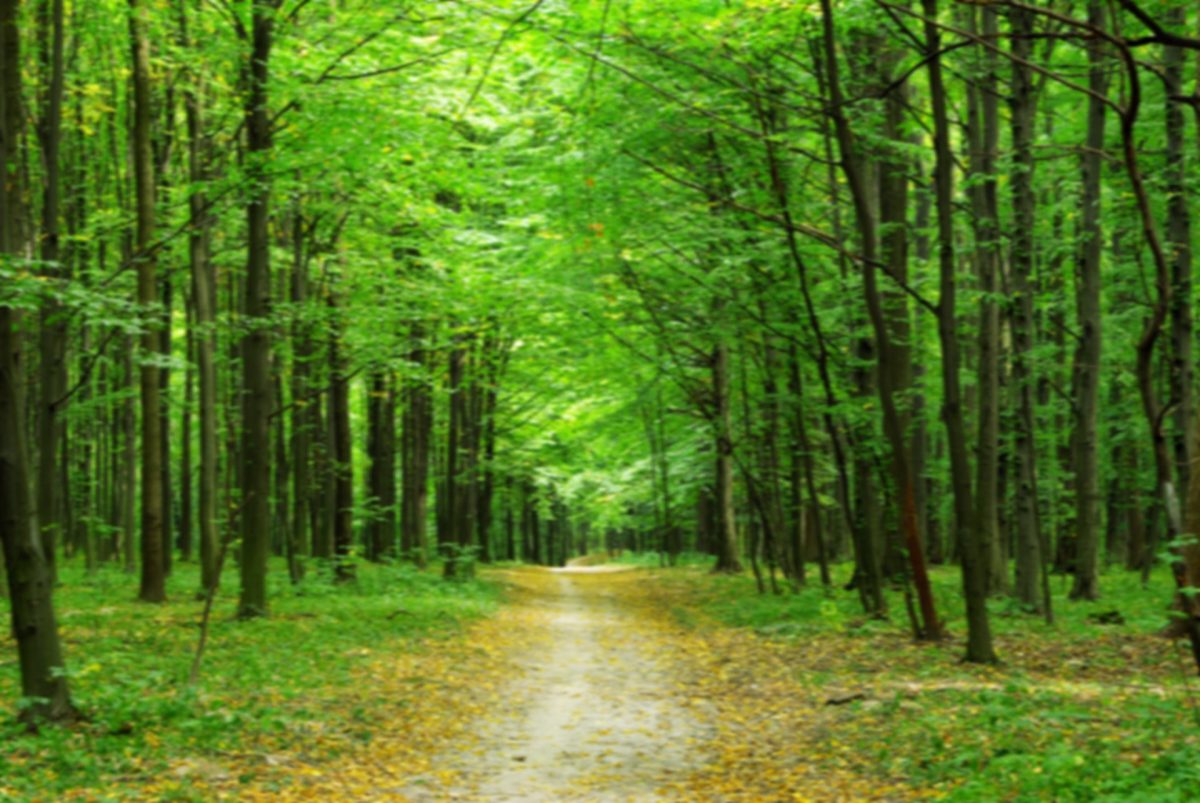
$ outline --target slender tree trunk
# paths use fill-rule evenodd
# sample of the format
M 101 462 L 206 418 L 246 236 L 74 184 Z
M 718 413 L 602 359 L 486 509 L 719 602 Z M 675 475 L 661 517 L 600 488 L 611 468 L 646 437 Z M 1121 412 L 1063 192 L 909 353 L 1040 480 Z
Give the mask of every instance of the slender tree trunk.
M 504 523 L 506 544 L 505 551 L 505 561 L 516 561 L 518 557 L 516 545 L 515 497 L 516 492 L 511 474 L 506 474 L 504 479 L 505 493 L 505 518 Z
M 160 350 L 161 340 L 156 326 L 148 325 L 141 339 L 140 391 L 141 405 L 141 582 L 139 599 L 149 602 L 165 602 L 164 540 L 165 536 L 161 399 L 160 370 L 152 356 Z M 146 11 L 140 0 L 129 0 L 129 26 L 134 68 L 133 153 L 136 188 L 137 226 L 134 258 L 138 275 L 138 302 L 145 317 L 155 320 L 159 315 L 155 257 L 153 253 L 155 220 L 155 183 L 151 128 L 150 47 L 146 29 Z
M 288 557 L 289 575 L 293 584 L 303 580 L 304 568 L 302 555 L 309 551 L 313 529 L 312 515 L 314 506 L 310 499 L 315 489 L 310 471 L 312 438 L 318 430 L 319 401 L 312 399 L 313 384 L 310 380 L 314 350 L 310 323 L 307 319 L 308 287 L 308 262 L 305 251 L 305 232 L 301 205 L 297 201 L 292 217 L 292 255 L 290 299 L 295 311 L 291 333 L 293 353 L 291 380 L 292 405 L 290 410 L 292 441 L 292 530 L 287 536 L 291 545 Z
M 1099 595 L 1100 494 L 1097 433 L 1102 326 L 1101 291 L 1102 236 L 1101 227 L 1101 181 L 1106 105 L 1095 95 L 1088 102 L 1086 146 L 1082 159 L 1082 185 L 1078 270 L 1077 315 L 1080 334 L 1075 353 L 1073 385 L 1076 389 L 1075 426 L 1072 438 L 1072 459 L 1075 477 L 1077 548 L 1071 597 L 1075 599 L 1096 599 Z M 1102 97 L 1107 89 L 1104 54 L 1098 42 L 1089 44 L 1089 89 Z M 1104 26 L 1104 7 L 1094 0 L 1088 6 L 1089 23 L 1097 27 Z
M 1012 133 L 1014 170 L 1011 178 L 1013 213 L 1011 239 L 1012 345 L 1012 379 L 1017 402 L 1016 455 L 1018 466 L 1016 497 L 1017 550 L 1016 573 L 1016 597 L 1025 605 L 1050 617 L 1050 601 L 1043 592 L 1044 562 L 1049 558 L 1044 550 L 1038 510 L 1039 491 L 1036 462 L 1036 441 L 1035 378 L 1032 365 L 1034 293 L 1032 280 L 1034 261 L 1035 196 L 1033 190 L 1034 159 L 1033 154 L 1034 120 L 1036 103 L 1031 68 L 1014 60 L 1012 71 Z M 1014 57 L 1026 61 L 1031 57 L 1033 25 L 1031 13 L 1014 8 L 1010 12 Z
M 57 581 L 56 546 L 65 535 L 66 494 L 58 452 L 65 436 L 65 426 L 60 414 L 67 387 L 67 316 L 61 304 L 48 297 L 41 306 L 39 337 L 39 368 L 40 402 L 37 422 L 38 432 L 37 514 L 52 583 Z M 41 244 L 42 272 L 51 281 L 66 278 L 68 273 L 61 261 L 60 234 L 60 153 L 64 63 L 63 50 L 63 0 L 41 0 L 38 9 L 38 24 L 40 36 L 40 58 L 44 87 L 37 130 L 43 160 Z
M 121 408 L 119 418 L 121 448 L 119 473 L 120 479 L 117 485 L 117 506 L 119 517 L 121 537 L 121 553 L 124 572 L 132 575 L 137 569 L 137 457 L 138 453 L 137 430 L 138 399 L 130 392 Z M 135 381 L 132 354 L 136 347 L 136 339 L 132 336 L 127 338 L 126 349 L 122 362 L 122 381 L 128 390 L 132 390 Z
M 395 525 L 395 473 L 394 450 L 394 424 L 388 425 L 395 419 L 394 394 L 390 373 L 381 368 L 370 372 L 368 401 L 368 493 L 371 513 L 367 529 L 367 558 L 373 561 L 380 561 L 392 556 L 394 549 Z
M 715 483 L 718 518 L 717 561 L 713 571 L 732 573 L 741 572 L 734 503 L 732 423 L 730 388 L 729 350 L 727 345 L 719 342 L 713 349 L 711 364 L 714 409 L 715 441 L 717 455 Z
M 160 466 L 161 472 L 163 533 L 161 554 L 164 578 L 170 575 L 172 568 L 175 526 L 173 511 L 173 486 L 171 470 L 170 427 L 170 370 L 167 364 L 172 351 L 172 325 L 173 289 L 170 275 L 167 271 L 160 279 L 160 295 L 162 306 L 159 334 L 158 353 L 163 359 L 163 366 L 159 369 Z
M 792 397 L 793 408 L 790 423 L 793 442 L 792 457 L 794 467 L 798 461 L 803 471 L 803 478 L 809 509 L 815 513 L 820 510 L 820 498 L 817 488 L 815 466 L 807 426 L 804 401 L 804 389 L 797 346 L 793 341 L 790 345 L 788 362 L 789 372 L 789 391 Z M 825 535 L 821 515 L 808 516 L 813 525 L 808 528 L 816 547 L 822 585 L 827 588 L 832 585 Z
M 242 496 L 241 591 L 238 616 L 245 619 L 268 614 L 266 577 L 270 527 L 271 453 L 270 449 L 271 349 L 269 318 L 271 308 L 269 210 L 271 185 L 266 166 L 272 151 L 272 136 L 268 100 L 269 66 L 277 1 L 253 3 L 251 18 L 251 48 L 247 69 L 248 89 L 244 111 L 247 144 L 246 163 L 250 196 L 247 206 L 248 251 L 244 302 L 246 334 L 242 342 Z
M 428 498 L 429 449 L 432 435 L 432 406 L 429 382 L 426 375 L 428 357 L 424 341 L 426 333 L 422 324 L 414 323 L 410 332 L 411 349 L 409 359 L 416 368 L 416 376 L 409 380 L 407 386 L 403 437 L 407 445 L 407 461 L 404 474 L 404 492 L 402 500 L 402 541 L 405 551 L 421 566 L 425 565 Z
M 52 600 L 52 576 L 42 545 L 34 505 L 29 493 L 30 483 L 23 392 L 22 337 L 18 329 L 18 313 L 11 307 L 0 307 L 0 537 L 9 596 L 12 631 L 16 641 L 23 699 L 31 702 L 21 714 L 31 725 L 44 718 L 54 721 L 69 720 L 74 714 Z M 23 205 L 17 155 L 22 127 L 19 4 L 17 0 L 0 0 L 0 257 L 29 258 L 21 236 Z
M 206 182 L 208 178 L 206 166 L 206 143 L 202 113 L 204 89 L 202 71 L 194 71 L 188 77 L 184 91 L 185 118 L 188 135 L 188 179 L 194 188 L 188 198 L 189 214 L 188 253 L 191 272 L 199 403 L 198 409 L 200 454 L 197 511 L 201 591 L 208 591 L 216 580 L 215 568 L 218 539 L 218 404 L 215 321 L 217 300 L 215 275 L 209 256 L 209 235 L 211 218 L 207 210 Z M 190 45 L 188 2 L 180 4 L 180 39 L 185 51 Z
M 1177 99 L 1185 94 L 1183 76 L 1185 52 L 1182 48 L 1167 46 L 1164 50 L 1165 115 L 1166 119 L 1166 183 L 1167 205 L 1166 245 L 1170 263 L 1171 279 L 1169 377 L 1169 396 L 1176 405 L 1173 414 L 1172 448 L 1179 488 L 1189 489 L 1191 452 L 1195 444 L 1196 431 L 1193 415 L 1193 388 L 1194 380 L 1193 351 L 1192 242 L 1188 188 L 1188 164 L 1185 145 L 1185 123 L 1183 105 Z M 1164 22 L 1169 29 L 1182 31 L 1186 29 L 1188 13 L 1185 4 L 1170 4 L 1165 9 Z M 1190 514 L 1186 498 L 1181 513 L 1185 521 Z M 1094 2 L 1096 14 L 1103 14 L 1102 7 Z
M 950 455 L 951 481 L 954 499 L 955 523 L 962 562 L 963 586 L 967 612 L 968 638 L 966 660 L 977 663 L 992 663 L 996 661 L 986 604 L 987 578 L 971 486 L 971 479 L 960 386 L 960 361 L 956 309 L 956 285 L 952 211 L 953 196 L 952 171 L 953 166 L 940 54 L 940 34 L 935 21 L 938 15 L 937 0 L 923 0 L 924 28 L 930 87 L 930 100 L 934 118 L 936 163 L 934 176 L 939 246 L 939 294 L 938 325 L 943 358 L 943 413 Z
M 333 541 L 336 579 L 341 582 L 352 581 L 355 576 L 355 568 L 351 561 L 351 552 L 353 544 L 353 476 L 348 367 L 341 345 L 341 322 L 334 324 L 329 343 L 330 369 L 330 426 L 333 443 L 332 449 L 334 497 Z M 331 292 L 328 302 L 337 316 L 335 295 Z
M 184 378 L 184 399 L 180 414 L 180 443 L 181 447 L 179 467 L 180 487 L 179 544 L 180 559 L 186 563 L 192 560 L 194 531 L 193 522 L 192 465 L 192 412 L 195 400 L 194 391 L 195 330 L 194 321 L 194 306 L 189 293 L 185 300 L 185 316 L 187 320 L 186 341 L 186 364 Z
M 480 485 L 477 516 L 477 539 L 481 549 L 480 559 L 489 564 L 494 557 L 491 541 L 491 533 L 493 517 L 493 501 L 495 490 L 496 421 L 500 367 L 504 357 L 501 351 L 503 347 L 494 335 L 486 343 L 490 344 L 484 349 L 484 386 L 481 393 L 482 405 L 481 418 L 478 424 L 481 430 L 482 446 L 482 461 L 480 465 Z
M 878 251 L 877 231 L 866 186 L 858 164 L 855 141 L 845 113 L 836 54 L 831 0 L 822 0 L 826 70 L 831 108 L 841 155 L 841 167 L 851 191 L 859 231 L 864 295 L 875 338 L 875 349 L 879 361 L 877 382 L 883 414 L 884 431 L 891 448 L 891 465 L 896 491 L 899 497 L 901 524 L 921 612 L 920 638 L 939 639 L 942 635 L 927 574 L 920 535 L 917 531 L 917 515 L 913 485 L 908 463 L 909 456 L 901 421 L 895 406 L 893 382 L 894 376 L 887 363 L 891 347 L 876 280 L 876 263 Z
M 976 244 L 975 253 L 980 294 L 978 354 L 978 439 L 975 486 L 980 540 L 987 567 L 989 593 L 1005 593 L 1007 589 L 1007 568 L 999 526 L 999 419 L 1000 411 L 999 376 L 1000 326 L 997 278 L 1000 266 L 996 166 L 999 130 L 995 56 L 984 48 L 978 67 L 981 73 L 968 89 L 970 172 L 973 184 L 970 194 L 973 209 Z M 995 11 L 984 7 L 983 14 L 983 36 L 994 38 L 997 32 Z M 976 10 L 967 8 L 974 31 Z
M 882 148 L 877 179 L 878 192 L 880 256 L 885 262 L 891 282 L 885 282 L 881 294 L 881 313 L 886 334 L 887 354 L 881 357 L 879 370 L 889 372 L 888 380 L 896 406 L 901 445 L 905 450 L 906 471 L 915 514 L 912 527 L 918 536 L 922 552 L 927 554 L 924 531 L 920 529 L 919 508 L 916 503 L 916 476 L 912 469 L 914 445 L 911 436 L 910 396 L 913 386 L 911 331 L 908 297 L 901 285 L 909 282 L 908 259 L 909 246 L 908 215 L 909 184 L 907 161 L 903 154 L 904 124 L 910 102 L 907 81 L 903 81 L 885 96 L 884 105 L 883 135 L 886 141 Z M 883 563 L 887 575 L 895 576 L 903 570 L 903 560 L 894 539 L 890 539 Z M 883 74 L 890 85 L 903 53 L 889 46 L 879 60 L 884 66 Z

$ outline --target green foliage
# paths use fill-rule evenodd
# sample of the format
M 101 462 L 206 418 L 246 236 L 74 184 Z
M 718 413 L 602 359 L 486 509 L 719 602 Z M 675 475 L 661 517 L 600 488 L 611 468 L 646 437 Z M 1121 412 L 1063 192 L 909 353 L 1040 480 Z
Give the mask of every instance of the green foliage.
M 833 689 L 860 689 L 864 700 L 850 703 L 838 729 L 833 753 L 867 776 L 945 792 L 946 799 L 966 801 L 1002 799 L 1183 801 L 1193 798 L 1198 775 L 1194 759 L 1198 748 L 1196 694 L 1183 645 L 1159 638 L 1173 581 L 1165 568 L 1155 572 L 1147 590 L 1133 573 L 1114 571 L 1103 574 L 1106 597 L 1102 602 L 1069 602 L 1066 587 L 1055 583 L 1056 626 L 1017 612 L 1000 599 L 990 602 L 1000 650 L 1008 662 L 996 669 L 970 668 L 958 663 L 956 643 L 964 630 L 953 570 L 936 567 L 931 578 L 953 642 L 938 648 L 895 642 L 901 622 L 863 620 L 852 593 L 830 593 L 811 585 L 794 594 L 756 595 L 749 577 L 693 576 L 675 618 L 690 627 L 704 627 L 708 619 L 806 647 L 810 658 L 795 667 L 801 683 L 834 697 Z M 894 589 L 887 594 L 894 619 L 902 616 L 902 596 Z M 1119 610 L 1125 624 L 1100 624 L 1098 613 Z M 840 565 L 834 579 L 846 582 L 853 567 Z
M 75 564 L 65 566 L 57 606 L 67 647 L 74 698 L 89 719 L 70 728 L 49 728 L 30 736 L 10 717 L 0 723 L 0 799 L 59 798 L 67 792 L 87 790 L 98 799 L 125 799 L 120 784 L 145 785 L 173 779 L 183 761 L 237 755 L 267 743 L 321 753 L 321 743 L 311 731 L 313 721 L 332 731 L 354 727 L 354 714 L 339 707 L 339 694 L 352 685 L 359 663 L 376 652 L 420 650 L 424 640 L 454 637 L 463 623 L 493 611 L 499 598 L 495 586 L 475 580 L 446 585 L 434 571 L 420 572 L 409 566 L 359 565 L 356 584 L 334 584 L 331 572 L 313 572 L 296 588 L 288 586 L 285 566 L 272 565 L 272 617 L 247 621 L 233 619 L 237 593 L 228 578 L 215 606 L 204 666 L 195 689 L 185 684 L 197 637 L 201 603 L 193 599 L 199 576 L 195 565 L 177 565 L 167 587 L 171 601 L 158 608 L 134 602 L 127 575 L 108 567 L 88 576 Z M 18 680 L 15 661 L 0 666 L 0 699 L 15 699 Z

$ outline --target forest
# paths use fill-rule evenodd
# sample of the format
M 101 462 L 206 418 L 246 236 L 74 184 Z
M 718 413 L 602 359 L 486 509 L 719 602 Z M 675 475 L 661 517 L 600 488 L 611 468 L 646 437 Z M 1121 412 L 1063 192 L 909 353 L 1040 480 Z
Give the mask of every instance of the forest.
M 0 641 L 0 800 L 925 800 L 1187 800 L 1200 782 L 1200 408 L 1192 216 L 1200 202 L 1200 9 L 1171 0 L 0 0 L 0 607 L 11 615 Z

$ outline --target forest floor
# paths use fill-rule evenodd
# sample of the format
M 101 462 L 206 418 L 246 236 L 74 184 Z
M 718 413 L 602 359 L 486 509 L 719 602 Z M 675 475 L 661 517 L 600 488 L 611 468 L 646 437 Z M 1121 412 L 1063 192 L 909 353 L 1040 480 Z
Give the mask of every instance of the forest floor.
M 965 666 L 956 570 L 934 570 L 935 594 L 953 636 L 938 644 L 916 644 L 905 634 L 900 592 L 889 592 L 893 621 L 868 621 L 857 614 L 853 594 L 810 586 L 759 595 L 750 576 L 714 576 L 701 564 L 673 569 L 629 565 L 560 571 L 514 567 L 485 569 L 480 582 L 455 584 L 407 567 L 363 567 L 357 587 L 339 587 L 315 577 L 291 595 L 279 587 L 272 619 L 246 624 L 219 617 L 200 687 L 183 689 L 195 604 L 180 593 L 163 609 L 113 599 L 106 577 L 68 586 L 59 609 L 76 667 L 75 690 L 92 715 L 90 722 L 33 736 L 0 729 L 0 800 L 409 800 L 413 801 L 818 800 L 1189 800 L 1200 779 L 1197 689 L 1178 646 L 1157 636 L 1170 590 L 1165 575 L 1144 590 L 1124 572 L 1104 575 L 1104 603 L 1058 603 L 1058 623 L 1049 626 L 999 600 L 992 607 L 1002 666 Z
M 829 725 L 821 691 L 802 690 L 772 643 L 752 633 L 720 627 L 699 628 L 675 615 L 687 592 L 677 586 L 672 600 L 665 597 L 661 579 L 644 570 L 606 566 L 559 570 L 527 568 L 488 571 L 486 577 L 505 586 L 507 603 L 496 615 L 470 626 L 462 641 L 395 667 L 390 676 L 371 671 L 370 686 L 383 706 L 405 699 L 393 728 L 381 728 L 367 744 L 328 764 L 304 767 L 282 787 L 280 773 L 268 772 L 251 782 L 215 788 L 255 800 L 251 787 L 267 785 L 262 799 L 490 801 L 791 800 L 900 799 L 928 798 L 928 790 L 866 778 L 814 758 L 806 743 L 821 736 Z M 414 723 L 421 730 L 426 751 L 414 750 Z M 424 689 L 419 700 L 409 699 L 414 682 Z M 276 761 L 286 777 L 291 761 Z

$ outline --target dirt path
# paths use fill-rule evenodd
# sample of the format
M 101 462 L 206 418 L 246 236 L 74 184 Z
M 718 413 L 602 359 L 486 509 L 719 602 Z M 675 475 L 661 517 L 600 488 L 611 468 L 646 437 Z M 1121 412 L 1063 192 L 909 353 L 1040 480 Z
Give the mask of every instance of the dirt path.
M 513 657 L 511 677 L 500 684 L 495 706 L 478 731 L 478 742 L 471 750 L 445 755 L 446 764 L 460 774 L 454 789 L 412 794 L 418 800 L 454 798 L 493 801 L 633 800 L 654 798 L 702 765 L 711 728 L 706 724 L 703 707 L 690 700 L 678 684 L 684 656 L 670 636 L 671 625 L 616 593 L 613 572 L 580 569 L 561 571 L 539 577 L 517 572 L 512 579 L 523 591 L 515 608 L 507 612 L 510 626 L 526 630 L 520 641 L 530 646 Z
M 488 578 L 509 586 L 504 607 L 459 633 L 402 651 L 368 650 L 354 687 L 341 690 L 328 704 L 362 716 L 358 723 L 330 729 L 320 717 L 287 749 L 265 743 L 259 770 L 209 784 L 205 799 L 403 801 L 430 803 L 445 801 L 713 801 L 717 803 L 924 799 L 919 790 L 861 777 L 857 752 L 847 760 L 829 754 L 854 711 L 825 704 L 826 687 L 799 682 L 798 670 L 812 657 L 790 645 L 697 620 L 685 628 L 670 612 L 678 605 L 689 611 L 687 594 L 669 590 L 654 571 L 594 568 L 561 572 L 524 568 L 488 571 Z

